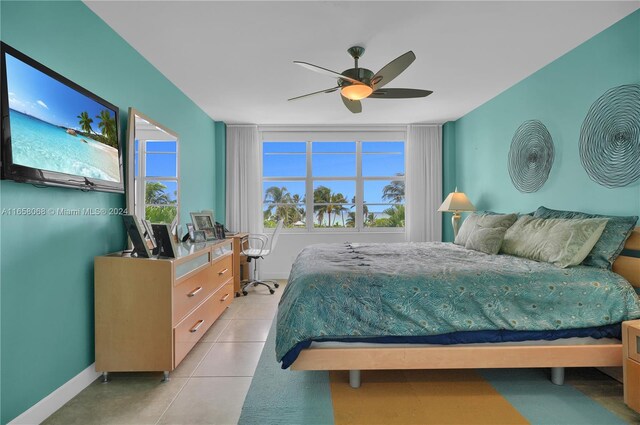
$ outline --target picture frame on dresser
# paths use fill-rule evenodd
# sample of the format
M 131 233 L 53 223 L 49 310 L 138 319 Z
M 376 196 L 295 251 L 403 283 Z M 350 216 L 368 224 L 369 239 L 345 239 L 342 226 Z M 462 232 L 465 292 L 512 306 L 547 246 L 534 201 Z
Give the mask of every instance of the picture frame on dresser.
M 165 224 L 152 224 L 153 233 L 155 237 L 158 249 L 158 257 L 175 258 L 177 254 L 177 248 L 172 235 L 169 225 Z
M 150 258 L 152 254 L 146 242 L 144 235 L 145 234 L 137 218 L 133 215 L 126 214 L 122 216 L 124 225 L 133 246 L 133 248 L 130 252 L 131 256 L 135 257 Z
M 208 211 L 201 212 L 190 212 L 191 217 L 195 230 L 202 231 L 205 233 L 206 240 L 213 240 L 217 239 L 216 235 L 215 222 L 214 217 L 212 212 Z

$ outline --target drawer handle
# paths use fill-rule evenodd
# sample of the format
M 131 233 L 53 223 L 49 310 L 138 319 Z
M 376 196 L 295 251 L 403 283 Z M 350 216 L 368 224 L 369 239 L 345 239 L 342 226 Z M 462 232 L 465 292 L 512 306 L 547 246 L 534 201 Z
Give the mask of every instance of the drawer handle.
M 190 329 L 190 332 L 193 333 L 197 332 L 200 327 L 201 327 L 204 322 L 204 320 L 199 320 L 195 326 Z
M 203 289 L 203 287 L 197 287 L 191 292 L 187 294 L 187 297 L 193 297 Z
M 227 300 L 230 294 L 224 294 L 226 295 L 219 300 L 222 302 L 226 301 L 226 298 Z
M 222 275 L 226 273 L 228 270 L 228 268 L 226 268 L 218 272 L 218 275 Z

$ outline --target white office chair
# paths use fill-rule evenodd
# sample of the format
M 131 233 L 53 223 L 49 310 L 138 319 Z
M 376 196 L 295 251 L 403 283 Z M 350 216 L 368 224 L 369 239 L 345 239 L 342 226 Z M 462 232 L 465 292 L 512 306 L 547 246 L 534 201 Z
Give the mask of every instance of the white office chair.
M 248 240 L 248 248 L 242 248 L 242 254 L 246 256 L 248 262 L 254 259 L 254 267 L 253 278 L 243 283 L 241 289 L 242 294 L 246 296 L 248 293 L 246 289 L 249 286 L 256 286 L 261 285 L 266 286 L 271 294 L 275 292 L 274 287 L 278 289 L 279 285 L 275 280 L 261 280 L 257 279 L 257 260 L 262 259 L 272 253 L 276 246 L 280 232 L 284 224 L 283 219 L 279 219 L 274 232 L 270 237 L 265 234 L 249 234 L 247 238 Z

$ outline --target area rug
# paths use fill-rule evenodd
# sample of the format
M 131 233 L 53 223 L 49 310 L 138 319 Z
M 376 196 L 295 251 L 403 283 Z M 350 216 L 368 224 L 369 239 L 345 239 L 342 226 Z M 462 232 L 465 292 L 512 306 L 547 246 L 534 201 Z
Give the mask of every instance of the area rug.
M 356 424 L 542 424 L 624 424 L 628 422 L 571 385 L 556 386 L 549 381 L 548 369 L 437 370 L 377 371 L 362 371 L 362 388 L 354 389 L 348 385 L 348 372 L 302 371 L 281 370 L 275 358 L 275 324 L 274 320 L 242 409 L 239 425 Z

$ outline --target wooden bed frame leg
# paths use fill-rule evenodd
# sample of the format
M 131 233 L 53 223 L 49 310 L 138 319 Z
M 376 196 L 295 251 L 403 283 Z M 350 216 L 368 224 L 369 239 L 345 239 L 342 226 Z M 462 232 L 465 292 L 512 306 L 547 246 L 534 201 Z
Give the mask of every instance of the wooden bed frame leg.
M 551 382 L 556 385 L 563 385 L 564 383 L 565 368 L 563 367 L 555 367 L 551 368 Z
M 349 370 L 349 383 L 351 387 L 356 389 L 360 387 L 361 385 L 361 371 L 359 370 Z

